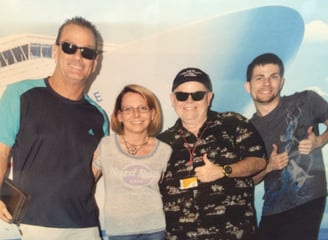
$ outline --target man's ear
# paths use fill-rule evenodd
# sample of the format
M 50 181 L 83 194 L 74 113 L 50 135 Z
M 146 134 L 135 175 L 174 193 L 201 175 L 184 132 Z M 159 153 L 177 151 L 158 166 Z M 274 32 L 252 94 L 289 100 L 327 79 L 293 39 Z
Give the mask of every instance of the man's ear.
M 212 101 L 214 97 L 214 93 L 212 92 L 208 92 L 207 96 L 208 100 L 207 98 L 208 104 L 209 108 L 210 107 L 212 103 Z
M 249 83 L 248 81 L 244 83 L 244 87 L 247 93 L 250 93 L 250 81 Z
M 96 59 L 95 59 L 93 64 L 94 64 L 92 72 L 95 72 L 97 67 L 98 61 L 98 57 L 97 55 Z
M 54 43 L 53 46 L 52 58 L 53 58 L 56 64 L 58 57 L 58 53 L 59 49 L 58 45 Z
M 285 82 L 285 78 L 282 78 L 282 80 L 280 86 L 280 91 L 281 91 L 283 87 Z
M 173 92 L 171 92 L 170 97 L 171 103 L 174 107 L 175 97 L 175 96 Z

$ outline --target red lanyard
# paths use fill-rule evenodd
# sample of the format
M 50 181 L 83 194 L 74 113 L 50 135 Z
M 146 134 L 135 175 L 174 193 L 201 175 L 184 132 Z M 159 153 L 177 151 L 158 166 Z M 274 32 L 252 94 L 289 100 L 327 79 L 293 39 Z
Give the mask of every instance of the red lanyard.
M 189 144 L 187 140 L 184 135 L 181 134 L 181 136 L 183 139 L 185 143 L 185 147 L 186 147 L 189 153 L 189 159 L 188 163 L 191 167 L 193 160 L 193 155 L 201 139 L 205 133 L 205 132 L 207 129 L 209 125 L 209 121 L 206 126 L 197 139 L 192 149 L 191 149 Z

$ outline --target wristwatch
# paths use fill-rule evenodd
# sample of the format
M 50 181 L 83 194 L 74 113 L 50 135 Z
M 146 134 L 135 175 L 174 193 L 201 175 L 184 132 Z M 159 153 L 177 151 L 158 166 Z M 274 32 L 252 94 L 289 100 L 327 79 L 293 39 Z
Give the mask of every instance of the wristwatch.
M 229 177 L 231 175 L 232 171 L 232 167 L 229 165 L 224 165 L 222 169 L 224 176 Z

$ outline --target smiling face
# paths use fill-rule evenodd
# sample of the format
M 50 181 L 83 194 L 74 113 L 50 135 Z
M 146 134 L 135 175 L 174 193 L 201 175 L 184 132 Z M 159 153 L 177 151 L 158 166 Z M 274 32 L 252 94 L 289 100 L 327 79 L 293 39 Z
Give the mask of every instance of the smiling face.
M 124 127 L 124 134 L 135 133 L 147 133 L 149 125 L 153 117 L 154 113 L 152 109 L 149 109 L 148 104 L 145 98 L 139 94 L 131 92 L 127 92 L 122 99 L 121 109 L 118 113 L 117 117 L 119 121 L 123 123 Z
M 284 80 L 282 76 L 281 78 L 279 66 L 276 64 L 265 64 L 263 65 L 258 65 L 254 67 L 251 79 L 250 81 L 245 83 L 245 87 L 246 91 L 250 94 L 257 108 L 264 106 L 268 107 L 272 109 L 276 107 L 279 103 L 280 97 L 280 93 L 283 86 Z
M 65 82 L 75 83 L 79 83 L 84 84 L 90 75 L 95 69 L 97 64 L 97 59 L 89 59 L 82 57 L 81 52 L 79 49 L 73 54 L 68 54 L 63 51 L 61 45 L 54 44 L 54 57 L 56 64 L 56 68 L 53 76 Z M 86 27 L 81 26 L 76 24 L 69 24 L 63 28 L 63 30 L 59 42 L 67 42 L 75 45 L 79 47 L 87 47 L 95 50 L 96 45 L 94 35 L 91 30 Z
M 171 101 L 176 112 L 180 118 L 184 126 L 188 129 L 187 125 L 201 126 L 207 118 L 207 112 L 210 105 L 211 100 L 214 94 L 208 90 L 203 84 L 195 81 L 188 81 L 178 86 L 171 95 Z M 198 92 L 200 91 L 204 91 L 206 92 L 204 96 L 201 100 L 197 101 L 193 100 L 191 95 L 184 101 L 179 101 L 176 96 L 174 92 L 184 92 L 191 93 Z

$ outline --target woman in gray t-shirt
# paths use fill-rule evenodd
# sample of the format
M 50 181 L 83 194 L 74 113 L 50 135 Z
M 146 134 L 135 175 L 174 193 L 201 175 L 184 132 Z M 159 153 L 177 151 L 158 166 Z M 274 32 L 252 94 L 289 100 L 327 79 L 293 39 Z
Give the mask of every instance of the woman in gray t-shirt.
M 105 190 L 105 204 L 104 208 L 105 228 L 110 240 L 128 239 L 131 240 L 139 238 L 151 240 L 154 239 L 159 240 L 165 238 L 165 217 L 163 211 L 161 196 L 159 191 L 158 182 L 170 156 L 171 152 L 171 147 L 165 143 L 158 140 L 154 137 L 160 130 L 162 118 L 158 101 L 154 94 L 144 87 L 137 85 L 126 85 L 116 99 L 115 107 L 111 119 L 111 127 L 115 134 L 103 138 L 100 143 L 95 153 L 93 168 L 97 179 L 102 174 L 104 178 Z

